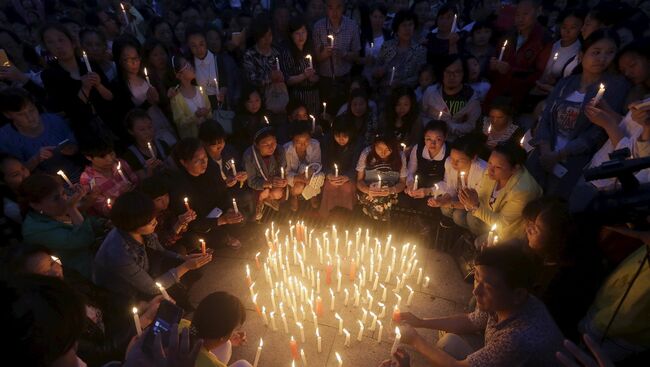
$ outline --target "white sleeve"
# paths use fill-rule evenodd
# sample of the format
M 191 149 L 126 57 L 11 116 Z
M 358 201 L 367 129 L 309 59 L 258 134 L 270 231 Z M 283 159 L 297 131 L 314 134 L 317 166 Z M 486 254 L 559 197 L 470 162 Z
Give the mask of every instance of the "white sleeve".
M 409 161 L 408 160 L 407 184 L 412 182 L 414 181 L 414 177 L 417 171 L 417 162 L 418 164 L 417 156 L 418 146 L 417 144 L 412 147 L 410 154 Z

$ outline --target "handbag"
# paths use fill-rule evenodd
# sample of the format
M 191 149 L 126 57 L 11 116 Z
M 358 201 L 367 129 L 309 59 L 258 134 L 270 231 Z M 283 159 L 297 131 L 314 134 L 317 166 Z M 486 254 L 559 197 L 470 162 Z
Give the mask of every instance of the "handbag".
M 266 109 L 272 112 L 277 114 L 284 113 L 287 105 L 289 101 L 289 97 L 288 90 L 285 83 L 281 82 L 282 83 L 273 83 L 266 87 L 265 94 L 265 99 Z

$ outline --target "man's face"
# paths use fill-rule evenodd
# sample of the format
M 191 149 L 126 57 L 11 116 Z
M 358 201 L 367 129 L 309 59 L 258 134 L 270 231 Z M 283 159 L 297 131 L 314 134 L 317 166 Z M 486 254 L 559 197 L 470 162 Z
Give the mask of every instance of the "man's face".
M 326 12 L 327 16 L 332 23 L 337 23 L 341 20 L 343 13 L 343 0 L 328 0 L 326 4 Z
M 473 294 L 476 298 L 478 308 L 482 311 L 489 312 L 495 312 L 512 309 L 514 305 L 515 299 L 514 291 L 506 284 L 502 274 L 493 268 L 487 266 L 477 265 L 475 271 L 475 277 Z

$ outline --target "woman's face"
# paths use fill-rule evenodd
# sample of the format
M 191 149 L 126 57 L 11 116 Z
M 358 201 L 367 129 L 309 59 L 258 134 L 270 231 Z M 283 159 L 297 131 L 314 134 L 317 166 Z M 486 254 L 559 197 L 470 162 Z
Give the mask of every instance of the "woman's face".
M 261 99 L 260 95 L 256 92 L 252 92 L 254 93 L 251 93 L 245 104 L 246 109 L 252 114 L 254 114 L 258 112 L 261 108 Z
M 259 141 L 256 145 L 257 149 L 259 150 L 261 155 L 265 157 L 271 156 L 274 153 L 277 146 L 277 141 L 275 136 L 267 136 Z
M 451 149 L 449 157 L 452 168 L 457 171 L 469 171 L 471 166 L 472 158 L 460 150 L 456 149 Z
M 176 37 L 176 39 L 180 40 L 184 40 L 185 38 L 185 34 L 186 28 L 185 23 L 181 21 L 177 23 L 174 29 L 174 33 Z
M 508 125 L 509 121 L 509 116 L 499 109 L 493 108 L 489 110 L 489 119 L 491 126 L 492 124 L 492 129 L 500 130 Z
M 122 51 L 120 57 L 120 64 L 125 74 L 130 75 L 137 75 L 140 69 L 141 65 L 141 60 L 140 56 L 137 51 L 134 47 L 126 46 Z
M 206 148 L 211 156 L 216 156 L 216 157 L 220 156 L 225 146 L 225 140 L 222 138 L 220 138 L 215 140 L 214 144 L 206 145 Z
M 67 200 L 67 195 L 66 195 L 62 185 L 57 185 L 53 192 L 48 195 L 39 202 L 37 203 L 30 203 L 31 208 L 38 212 L 50 217 L 56 217 L 64 215 L 67 211 L 68 208 L 66 200 Z
M 650 79 L 650 63 L 648 59 L 635 53 L 627 52 L 620 57 L 618 62 L 621 73 L 635 85 L 641 85 Z
M 133 127 L 130 131 L 131 134 L 138 143 L 144 143 L 153 141 L 155 134 L 154 126 L 152 120 L 147 118 L 137 119 L 133 124 Z
M 527 221 L 526 226 L 526 234 L 528 242 L 528 246 L 535 252 L 540 252 L 543 248 L 546 242 L 544 233 L 546 233 L 544 224 L 539 214 L 534 221 Z
M 424 135 L 424 140 L 425 146 L 429 151 L 435 155 L 441 150 L 444 144 L 446 137 L 444 133 L 440 131 L 436 130 L 427 130 Z
M 402 118 L 408 114 L 412 107 L 410 98 L 407 96 L 401 96 L 397 101 L 395 108 L 395 110 L 397 117 Z
M 168 193 L 156 198 L 153 200 L 155 208 L 157 212 L 161 212 L 167 209 L 169 205 L 170 201 L 170 198 Z
M 350 138 L 348 134 L 344 133 L 338 133 L 334 135 L 334 138 L 337 144 L 341 146 L 346 146 L 349 142 Z
M 595 43 L 583 53 L 581 53 L 581 62 L 584 71 L 594 74 L 601 74 L 607 70 L 616 56 L 617 48 L 614 42 L 609 39 L 601 39 Z
M 310 117 L 307 110 L 305 106 L 300 106 L 293 111 L 290 116 L 292 122 L 293 121 L 307 121 L 311 118 Z
M 476 31 L 472 33 L 472 43 L 477 46 L 484 46 L 488 44 L 492 36 L 492 30 L 489 28 L 481 28 L 476 30 Z
M 350 105 L 349 107 L 353 116 L 357 117 L 361 117 L 365 115 L 367 111 L 368 107 L 368 104 L 366 99 L 362 97 L 355 97 L 350 101 Z
M 43 35 L 43 40 L 45 48 L 56 58 L 62 60 L 66 60 L 70 59 L 74 57 L 74 48 L 73 43 L 71 39 L 67 37 L 67 35 L 60 31 L 55 29 L 48 29 Z
M 560 30 L 561 39 L 563 43 L 567 44 L 571 44 L 575 42 L 580 34 L 583 24 L 582 20 L 578 18 L 573 16 L 569 16 L 564 19 L 561 25 Z
M 188 61 L 184 60 L 182 60 L 183 65 L 182 65 L 180 69 L 176 74 L 177 79 L 180 81 L 188 83 L 195 79 L 196 75 L 195 76 L 195 71 L 193 67 Z
M 397 35 L 400 41 L 406 42 L 410 42 L 413 36 L 415 29 L 415 24 L 413 20 L 404 20 L 399 26 L 397 31 Z
M 107 46 L 100 36 L 95 33 L 90 33 L 85 35 L 81 41 L 81 45 L 83 49 L 87 54 L 89 59 L 95 61 L 102 61 L 106 58 L 107 54 L 106 49 Z
M 192 176 L 199 176 L 205 173 L 208 165 L 208 157 L 205 149 L 201 146 L 194 154 L 191 160 L 187 161 L 183 160 L 179 160 L 187 172 Z
M 154 37 L 168 47 L 174 46 L 174 37 L 173 32 L 169 24 L 165 23 L 161 23 L 156 26 L 154 33 Z
M 51 256 L 44 252 L 37 252 L 26 259 L 25 266 L 25 272 L 31 274 L 35 274 L 63 279 L 63 269 L 60 261 L 56 256 Z
M 383 142 L 378 142 L 374 144 L 374 148 L 375 152 L 380 159 L 384 160 L 388 159 L 392 152 L 392 151 L 388 145 L 387 145 Z
M 589 14 L 588 14 L 585 19 L 581 29 L 581 34 L 583 38 L 584 39 L 585 39 L 595 31 L 599 29 L 603 26 L 601 22 L 594 18 Z
M 493 151 L 489 158 L 488 163 L 488 175 L 490 179 L 498 181 L 507 180 L 514 174 L 516 170 L 516 166 L 511 165 L 505 155 L 499 152 Z
M 257 42 L 258 47 L 263 49 L 271 47 L 273 38 L 271 30 L 268 30 L 267 33 L 262 36 Z
M 152 50 L 149 54 L 148 62 L 153 68 L 161 70 L 167 68 L 168 64 L 168 57 L 167 53 L 164 48 L 159 45 Z
M 206 33 L 206 38 L 207 46 L 210 51 L 214 53 L 218 53 L 221 51 L 222 45 L 222 41 L 221 36 L 218 32 L 214 30 L 211 30 Z
M 382 28 L 386 17 L 379 10 L 375 10 L 370 15 L 370 19 L 371 27 L 374 29 L 380 29 Z
M 6 159 L 2 165 L 2 170 L 3 180 L 10 190 L 17 191 L 19 186 L 26 178 L 30 176 L 30 172 L 19 160 L 13 159 Z
M 291 33 L 291 37 L 293 42 L 296 46 L 299 49 L 303 49 L 304 46 L 307 40 L 308 34 L 307 29 L 304 27 L 301 28 Z
M 292 140 L 295 148 L 297 152 L 302 153 L 306 152 L 308 146 L 311 138 L 309 134 L 307 133 L 306 133 L 294 136 Z
M 190 50 L 193 56 L 197 58 L 202 59 L 206 57 L 207 53 L 207 45 L 206 40 L 204 36 L 199 34 L 194 34 L 187 39 L 187 43 Z
M 460 60 L 456 60 L 444 70 L 443 77 L 443 83 L 444 87 L 450 89 L 454 89 L 458 88 L 462 85 L 464 74 L 462 64 Z
M 478 81 L 480 77 L 481 68 L 479 63 L 477 59 L 473 58 L 469 58 L 467 61 L 468 75 L 468 79 L 471 81 Z

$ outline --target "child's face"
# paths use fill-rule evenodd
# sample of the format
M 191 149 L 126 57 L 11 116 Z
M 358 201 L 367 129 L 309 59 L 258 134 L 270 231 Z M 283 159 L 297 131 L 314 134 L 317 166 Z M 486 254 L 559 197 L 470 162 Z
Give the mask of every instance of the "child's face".
M 291 120 L 294 121 L 305 121 L 309 119 L 309 116 L 305 107 L 301 106 L 300 106 L 293 111 L 291 115 Z
M 296 151 L 300 152 L 304 152 L 306 151 L 309 144 L 310 139 L 310 135 L 305 133 L 306 134 L 302 134 L 294 136 L 293 141 Z
M 433 82 L 433 77 L 432 73 L 428 70 L 427 70 L 420 73 L 418 82 L 420 87 L 424 88 L 431 85 Z
M 349 109 L 350 108 L 352 114 L 356 117 L 360 117 L 364 115 L 367 111 L 368 106 L 367 105 L 367 101 L 365 98 L 359 97 L 355 97 L 350 103 Z
M 225 146 L 225 140 L 223 139 L 217 139 L 214 144 L 208 145 L 207 144 L 206 148 L 211 156 L 220 156 Z
M 15 127 L 20 130 L 32 130 L 39 129 L 41 125 L 40 115 L 38 110 L 34 104 L 30 102 L 24 103 L 22 110 L 16 111 L 8 111 L 4 113 L 5 116 L 10 120 L 11 120 Z
M 402 118 L 403 117 L 409 112 L 412 106 L 411 105 L 411 101 L 409 97 L 407 96 L 403 96 L 398 99 L 398 100 L 395 107 L 395 111 L 398 117 Z
M 348 134 L 344 133 L 338 133 L 334 135 L 334 137 L 335 141 L 341 146 L 346 146 L 348 143 L 350 138 Z
M 490 39 L 492 35 L 492 30 L 488 28 L 483 28 L 476 30 L 472 35 L 472 41 L 474 45 L 479 46 L 484 46 L 488 44 Z
M 91 157 L 87 157 L 90 161 L 93 167 L 100 170 L 109 170 L 113 168 L 117 163 L 116 155 L 115 152 L 111 152 L 103 156 Z
M 195 35 L 191 35 L 187 40 L 188 47 L 191 51 L 192 55 L 200 59 L 206 58 L 207 50 L 207 45 L 205 37 L 201 35 L 197 34 Z
M 479 62 L 475 59 L 471 58 L 467 60 L 468 74 L 468 79 L 471 81 L 475 81 L 479 79 L 481 69 L 480 66 Z
M 150 119 L 145 118 L 139 119 L 134 122 L 132 130 L 130 132 L 134 138 L 138 142 L 149 142 L 153 141 L 155 134 L 153 123 Z
M 169 194 L 165 194 L 161 196 L 154 199 L 154 203 L 156 211 L 163 211 L 167 209 L 169 205 L 170 197 L 169 199 Z
M 245 106 L 248 111 L 252 114 L 254 114 L 258 112 L 261 108 L 261 100 L 260 95 L 256 92 L 255 92 L 251 94 L 246 102 Z

